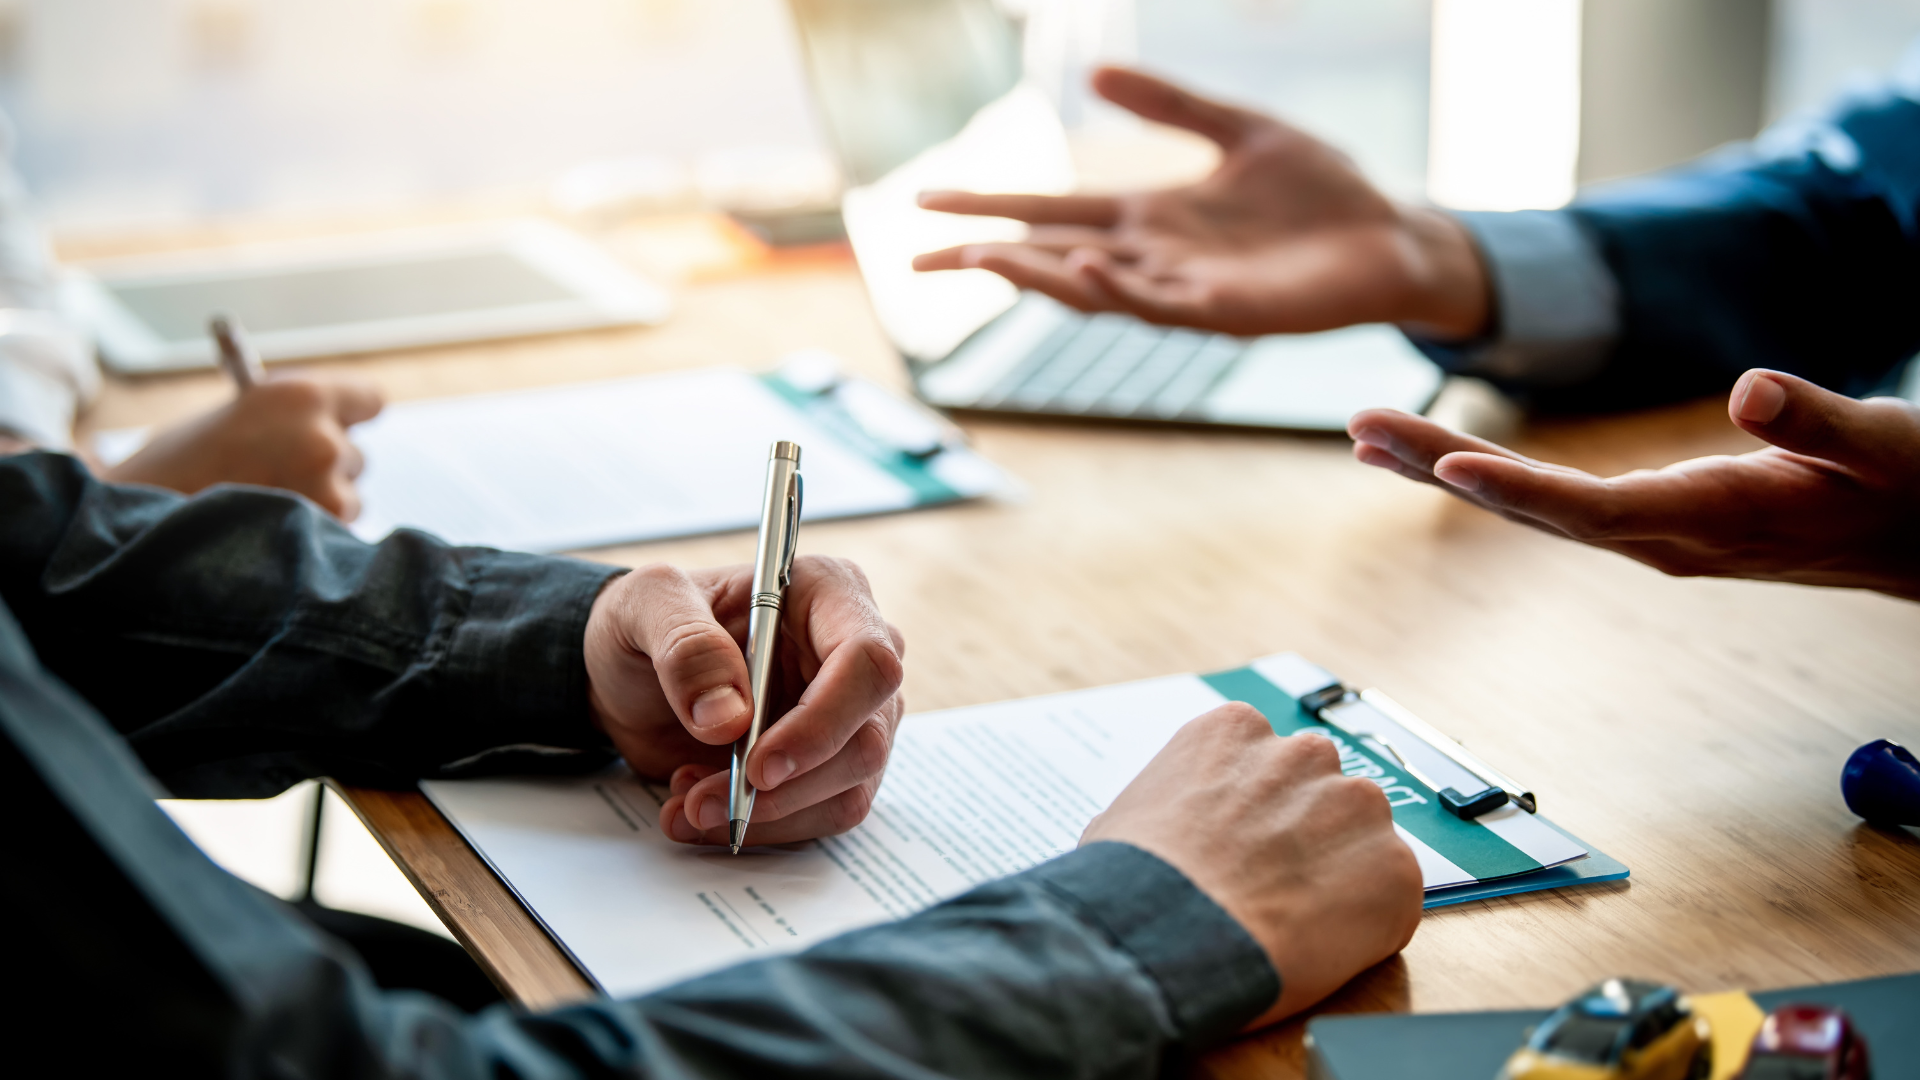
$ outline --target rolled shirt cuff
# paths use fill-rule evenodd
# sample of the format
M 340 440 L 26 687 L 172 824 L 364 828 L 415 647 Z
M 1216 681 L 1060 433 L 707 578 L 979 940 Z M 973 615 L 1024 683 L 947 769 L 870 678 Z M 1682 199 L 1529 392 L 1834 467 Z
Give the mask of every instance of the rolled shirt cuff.
M 497 769 L 507 758 L 548 749 L 598 749 L 609 744 L 590 720 L 583 648 L 585 629 L 594 601 L 610 579 L 624 573 L 624 569 L 572 559 L 470 549 L 466 556 L 472 598 L 464 618 L 454 627 L 439 665 L 441 701 L 453 705 L 444 712 L 457 719 L 470 743 L 476 728 L 484 731 L 481 744 L 497 748 L 445 766 L 450 773 L 473 769 L 485 760 L 486 771 Z
M 1457 212 L 1456 216 L 1474 238 L 1491 277 L 1498 323 L 1492 336 L 1470 342 L 1444 342 L 1412 337 L 1413 344 L 1445 369 L 1513 385 L 1558 386 L 1581 382 L 1600 371 L 1620 333 L 1619 287 L 1597 246 L 1570 215 L 1562 211 L 1520 211 L 1516 212 Z
M 1100 842 L 1084 847 L 1019 875 L 1067 901 L 1089 923 L 1131 956 L 1158 985 L 1185 1047 L 1203 1047 L 1226 1039 L 1257 1018 L 1279 998 L 1282 981 L 1265 952 L 1236 920 L 1174 867 L 1142 849 L 1124 843 Z

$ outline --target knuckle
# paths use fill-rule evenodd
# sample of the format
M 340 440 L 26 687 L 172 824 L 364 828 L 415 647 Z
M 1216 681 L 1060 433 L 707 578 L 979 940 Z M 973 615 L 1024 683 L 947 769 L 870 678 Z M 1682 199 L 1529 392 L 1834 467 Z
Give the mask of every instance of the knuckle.
M 326 405 L 326 392 L 319 383 L 311 379 L 300 377 L 286 377 L 264 384 L 261 389 L 271 392 L 272 400 L 281 407 L 302 411 L 319 411 Z
M 1257 734 L 1256 729 L 1267 730 L 1269 726 L 1265 716 L 1247 702 L 1233 701 L 1218 708 L 1215 712 L 1221 723 L 1241 734 Z
M 1574 540 L 1585 542 L 1602 538 L 1605 534 L 1602 513 L 1596 510 L 1589 509 L 1570 516 L 1558 524 Z
M 1383 789 L 1371 780 L 1359 777 L 1342 777 L 1335 781 L 1337 793 L 1345 800 L 1361 811 L 1390 820 L 1391 816 L 1391 804 Z
M 832 560 L 837 567 L 856 585 L 862 594 L 870 594 L 871 590 L 870 581 L 862 568 L 850 559 L 838 558 Z
M 827 815 L 830 826 L 837 832 L 844 832 L 861 824 L 871 811 L 874 801 L 875 785 L 870 782 L 857 785 L 830 800 L 827 807 Z
M 1609 489 L 1602 498 L 1583 508 L 1563 526 L 1573 538 L 1583 541 L 1602 540 L 1616 535 L 1621 531 L 1626 515 L 1618 502 L 1616 492 Z
M 855 732 L 850 744 L 851 760 L 856 779 L 865 780 L 879 776 L 884 772 L 890 756 L 891 742 L 885 729 L 880 723 L 870 721 Z
M 1295 753 L 1306 768 L 1320 773 L 1338 773 L 1340 769 L 1340 757 L 1338 749 L 1332 740 L 1318 735 L 1302 735 L 1289 738 L 1285 742 Z M 1374 787 L 1371 782 L 1359 781 L 1369 787 Z
M 290 460 L 301 475 L 309 477 L 323 476 L 334 471 L 344 453 L 343 441 L 326 431 L 314 427 L 298 433 L 291 448 Z
M 695 668 L 707 666 L 710 661 L 723 660 L 736 648 L 733 641 L 722 628 L 711 623 L 681 622 L 666 629 L 661 639 L 661 646 L 655 658 L 679 668 Z
M 686 573 L 677 567 L 667 563 L 652 563 L 629 572 L 628 579 L 634 586 L 651 588 L 662 587 L 677 588 L 689 584 L 691 580 Z
M 904 663 L 895 651 L 890 637 L 882 633 L 864 637 L 857 646 L 861 660 L 871 669 L 874 684 L 885 693 L 890 695 L 898 690 L 904 680 Z

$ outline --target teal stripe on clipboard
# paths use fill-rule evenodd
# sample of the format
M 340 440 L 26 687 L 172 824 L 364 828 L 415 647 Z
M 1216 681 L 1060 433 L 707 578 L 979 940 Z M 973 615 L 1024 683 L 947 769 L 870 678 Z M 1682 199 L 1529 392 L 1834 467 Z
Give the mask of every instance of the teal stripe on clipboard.
M 932 474 L 926 462 L 876 440 L 828 395 L 807 393 L 795 388 L 775 371 L 757 376 L 766 386 L 814 423 L 825 429 L 846 447 L 860 454 L 909 487 L 913 494 L 915 506 L 956 501 L 964 496 Z
M 1542 870 L 1541 863 L 1512 845 L 1491 830 L 1449 814 L 1437 803 L 1437 796 L 1394 763 L 1380 759 L 1361 750 L 1351 735 L 1301 711 L 1296 700 L 1249 667 L 1200 676 L 1207 684 L 1230 700 L 1242 701 L 1262 711 L 1278 734 L 1287 735 L 1310 728 L 1328 731 L 1339 737 L 1351 754 L 1364 762 L 1378 767 L 1397 784 L 1425 793 L 1426 802 L 1403 801 L 1393 809 L 1394 822 L 1481 882 Z

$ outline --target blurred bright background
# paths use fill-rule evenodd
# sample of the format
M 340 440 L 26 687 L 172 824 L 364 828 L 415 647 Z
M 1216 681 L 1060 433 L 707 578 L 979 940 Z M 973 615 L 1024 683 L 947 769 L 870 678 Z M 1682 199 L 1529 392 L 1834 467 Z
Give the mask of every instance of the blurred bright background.
M 214 215 L 349 213 L 451 203 L 487 205 L 541 198 L 588 201 L 609 185 L 662 208 L 728 200 L 742 186 L 832 187 L 832 162 L 811 107 L 788 7 L 774 0 L 0 0 L 0 104 L 15 121 L 19 167 L 57 228 L 91 230 L 174 224 Z M 1460 0 L 978 0 L 1029 33 L 1026 62 L 1075 126 L 1109 122 L 1079 87 L 1090 62 L 1130 58 L 1219 94 L 1283 113 L 1348 149 L 1387 189 L 1463 207 L 1549 206 L 1568 198 L 1578 181 L 1666 163 L 1747 133 L 1763 119 L 1819 102 L 1852 79 L 1886 69 L 1920 28 L 1920 3 L 1903 0 L 1591 0 Z M 875 12 L 942 0 L 863 0 Z
M 550 210 L 587 225 L 618 215 L 832 201 L 842 171 L 808 91 L 794 10 L 829 11 L 858 29 L 934 13 L 986 55 L 1006 54 L 1009 79 L 1023 66 L 1083 142 L 1124 147 L 1130 125 L 1084 93 L 1085 71 L 1101 60 L 1134 61 L 1208 92 L 1284 115 L 1345 149 L 1390 193 L 1468 209 L 1558 206 L 1586 183 L 1674 164 L 1888 70 L 1920 31 L 1920 0 L 667 0 L 0 0 L 0 105 L 13 120 L 15 160 L 57 236 L 133 234 L 235 219 L 355 220 L 425 213 Z M 207 850 L 273 891 L 291 896 L 304 877 L 299 838 L 308 795 L 299 791 L 270 804 L 173 805 Z M 342 805 L 334 803 L 315 890 L 322 901 L 437 925 Z M 903 74 L 924 66 L 903 53 Z

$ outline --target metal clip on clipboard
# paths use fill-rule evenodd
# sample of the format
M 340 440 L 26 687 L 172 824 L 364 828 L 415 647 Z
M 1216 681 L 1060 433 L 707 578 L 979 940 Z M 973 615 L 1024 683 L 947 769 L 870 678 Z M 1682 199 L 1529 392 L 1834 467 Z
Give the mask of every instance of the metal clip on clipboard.
M 1436 793 L 1443 808 L 1458 817 L 1470 821 L 1511 802 L 1530 814 L 1537 811 L 1537 796 L 1482 761 L 1464 747 L 1377 690 L 1352 691 L 1324 670 L 1297 660 L 1276 673 L 1276 683 L 1297 700 L 1303 710 L 1379 748 Z
M 927 461 L 951 447 L 964 445 L 964 435 L 948 420 L 919 403 L 900 398 L 863 379 L 849 377 L 840 370 L 838 359 L 824 350 L 808 349 L 790 355 L 781 362 L 776 374 L 789 386 L 819 403 L 812 407 L 829 409 L 869 441 L 918 461 Z

